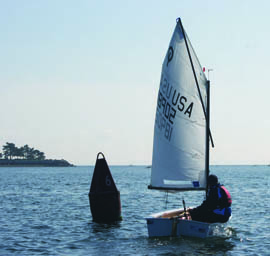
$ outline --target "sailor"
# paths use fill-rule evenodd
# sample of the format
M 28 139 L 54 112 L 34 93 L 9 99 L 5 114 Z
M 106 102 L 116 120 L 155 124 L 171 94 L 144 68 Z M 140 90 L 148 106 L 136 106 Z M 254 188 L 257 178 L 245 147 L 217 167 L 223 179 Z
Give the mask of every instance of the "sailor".
M 228 221 L 231 215 L 231 206 L 232 200 L 230 194 L 226 188 L 218 182 L 218 179 L 216 175 L 209 175 L 208 180 L 208 190 L 207 194 L 206 199 L 201 205 L 195 208 L 188 210 L 192 220 L 204 222 L 211 223 L 219 222 L 224 223 Z

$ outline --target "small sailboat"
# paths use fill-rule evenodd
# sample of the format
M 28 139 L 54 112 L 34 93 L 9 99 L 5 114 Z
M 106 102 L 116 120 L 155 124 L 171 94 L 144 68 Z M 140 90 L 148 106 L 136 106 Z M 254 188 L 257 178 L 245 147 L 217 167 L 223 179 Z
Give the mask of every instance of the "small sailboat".
M 207 79 L 197 57 L 189 39 L 184 29 L 180 18 L 178 18 L 176 26 L 170 42 L 168 50 L 163 63 L 155 117 L 153 150 L 151 176 L 151 183 L 147 188 L 168 191 L 192 191 L 207 190 L 207 179 L 209 175 L 209 145 L 212 140 L 209 126 L 210 118 L 210 83 Z M 186 211 L 183 209 L 175 209 L 153 214 L 146 218 L 149 237 L 162 236 L 179 236 L 184 235 L 198 237 L 206 237 L 211 235 L 215 224 L 194 221 L 178 217 Z
M 90 210 L 92 215 L 93 221 L 103 223 L 109 223 L 121 220 L 121 210 L 120 193 L 117 188 L 115 184 L 104 155 L 102 152 L 99 152 L 97 156 L 96 162 L 93 175 L 89 193 L 88 195 L 89 197 Z

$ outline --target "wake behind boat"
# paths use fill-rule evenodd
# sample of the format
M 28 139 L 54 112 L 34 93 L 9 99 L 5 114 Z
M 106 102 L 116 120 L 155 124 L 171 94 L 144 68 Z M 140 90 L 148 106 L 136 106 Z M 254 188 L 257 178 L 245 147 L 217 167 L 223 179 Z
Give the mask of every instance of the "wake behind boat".
M 213 145 L 209 126 L 210 122 L 210 84 L 205 75 L 179 17 L 163 64 L 160 85 L 158 96 L 155 121 L 153 150 L 150 189 L 155 189 L 167 191 L 192 191 L 207 190 L 208 186 L 207 181 L 209 174 L 209 144 L 210 138 Z M 213 228 L 218 224 L 211 224 L 203 222 L 189 220 L 186 216 L 185 209 L 176 209 L 174 210 L 153 214 L 146 218 L 149 237 L 160 236 L 179 236 L 184 235 L 198 237 L 209 237 L 213 232 Z

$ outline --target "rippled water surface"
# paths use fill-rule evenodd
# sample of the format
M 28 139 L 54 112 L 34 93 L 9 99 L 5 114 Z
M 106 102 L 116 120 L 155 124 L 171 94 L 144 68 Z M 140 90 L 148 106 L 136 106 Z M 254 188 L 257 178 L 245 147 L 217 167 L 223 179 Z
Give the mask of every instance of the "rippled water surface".
M 144 218 L 151 213 L 160 211 L 165 209 L 165 193 L 146 189 L 150 179 L 150 170 L 144 166 L 112 166 L 111 171 L 121 195 L 123 221 L 112 225 L 93 223 L 89 209 L 88 192 L 94 168 L 82 166 L 67 168 L 33 168 L 25 167 L 10 168 L 0 167 L 0 255 L 208 255 L 270 255 L 270 199 L 270 166 L 212 166 L 211 171 L 219 176 L 220 181 L 226 185 L 233 198 L 233 217 L 224 231 L 216 237 L 207 239 L 185 238 L 148 238 L 146 223 Z M 204 196 L 204 192 L 184 192 L 175 194 L 169 194 L 167 208 L 182 207 L 181 202 L 184 197 L 187 207 L 200 204 Z

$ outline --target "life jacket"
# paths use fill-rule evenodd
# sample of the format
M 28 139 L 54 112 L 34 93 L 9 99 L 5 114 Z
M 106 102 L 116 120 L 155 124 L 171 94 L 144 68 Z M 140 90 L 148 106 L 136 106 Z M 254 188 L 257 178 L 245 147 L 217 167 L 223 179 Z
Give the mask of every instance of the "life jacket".
M 218 208 L 213 211 L 214 213 L 224 215 L 230 216 L 231 214 L 231 210 L 230 205 L 231 207 L 232 201 L 231 196 L 229 192 L 223 185 L 219 185 L 218 187 L 217 185 L 218 199 Z
M 217 187 L 218 192 L 219 204 L 220 208 L 226 207 L 230 207 L 232 203 L 232 199 L 230 194 L 228 190 L 222 185 Z

